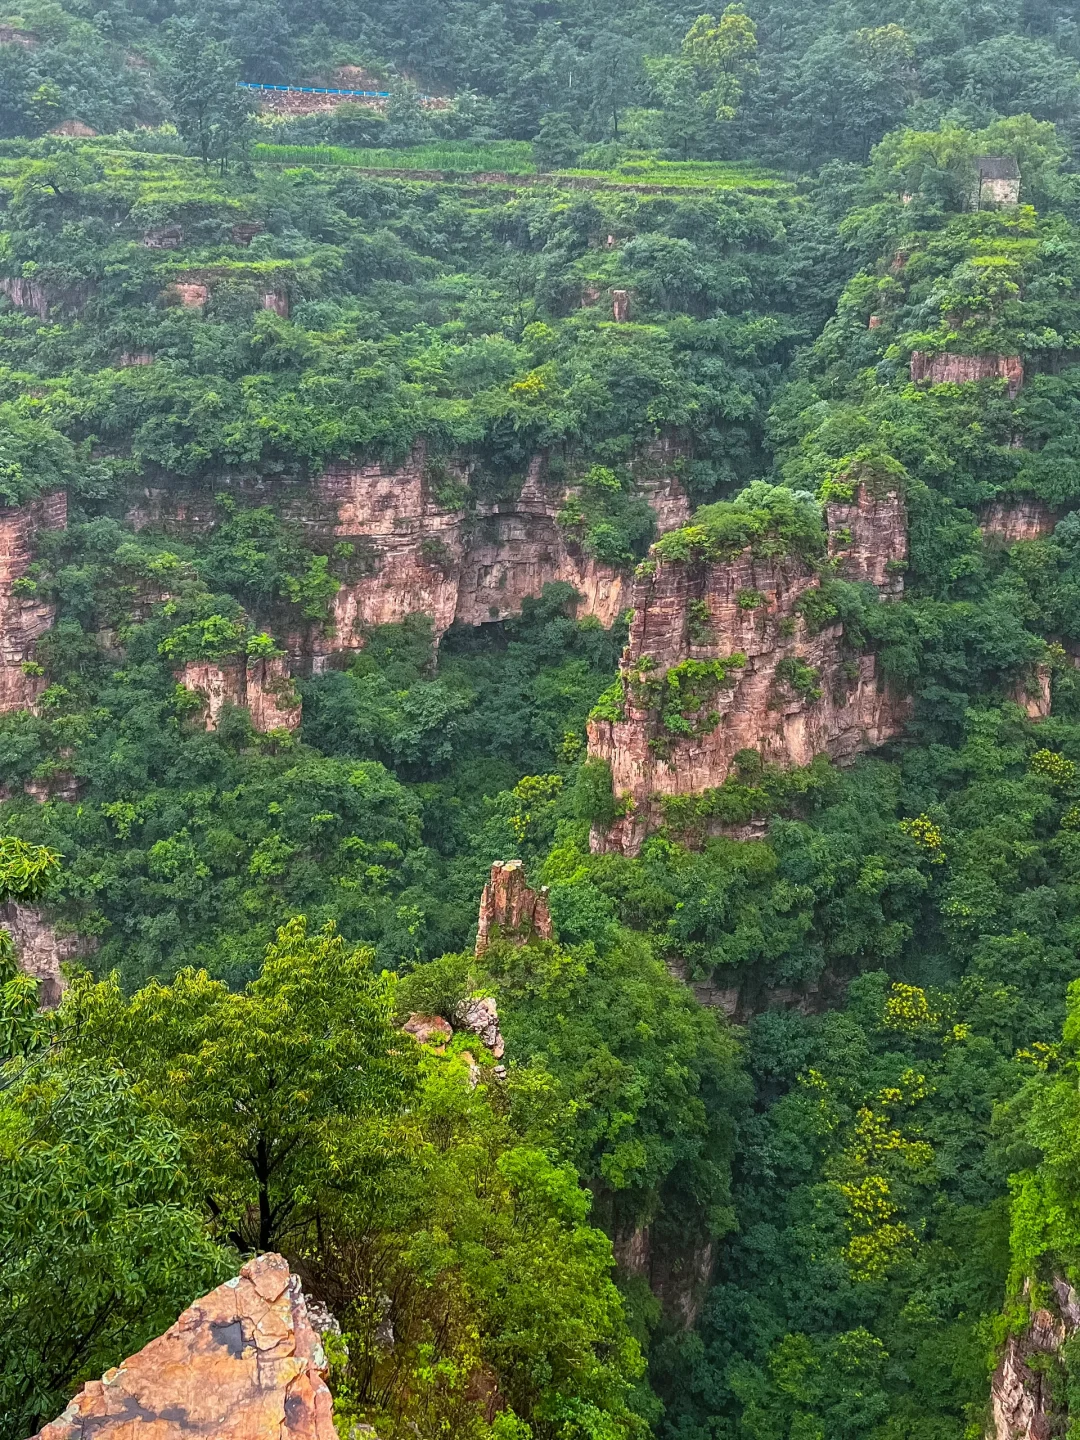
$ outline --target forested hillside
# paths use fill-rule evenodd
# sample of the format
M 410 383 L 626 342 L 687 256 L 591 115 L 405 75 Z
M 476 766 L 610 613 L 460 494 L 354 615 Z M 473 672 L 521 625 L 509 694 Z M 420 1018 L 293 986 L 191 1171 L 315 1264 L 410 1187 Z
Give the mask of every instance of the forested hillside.
M 433 1440 L 1045 1440 L 1080 1426 L 1080 1178 L 1076 1162 L 1080 901 L 1080 16 L 1066 0 L 730 4 L 719 17 L 672 4 L 307 3 L 28 3 L 0 17 L 0 994 L 0 1430 L 6 1440 L 108 1435 L 159 1416 L 171 1436 L 203 1434 L 162 1384 L 125 1411 L 112 1372 L 206 1292 L 272 1308 L 292 1267 L 320 1325 L 312 1393 L 266 1431 L 328 1439 L 317 1377 L 327 1372 L 337 1436 Z

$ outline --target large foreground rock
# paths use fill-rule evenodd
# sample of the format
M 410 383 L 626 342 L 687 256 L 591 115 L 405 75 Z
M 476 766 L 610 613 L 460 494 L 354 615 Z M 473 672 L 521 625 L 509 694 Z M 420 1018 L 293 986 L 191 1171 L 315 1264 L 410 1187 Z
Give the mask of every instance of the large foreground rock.
M 337 1440 L 330 1393 L 325 1382 L 326 1360 L 298 1279 L 281 1256 L 269 1253 L 247 1263 L 237 1276 L 194 1303 L 166 1333 L 98 1381 L 87 1382 L 57 1420 L 46 1426 L 34 1440 L 206 1440 Z

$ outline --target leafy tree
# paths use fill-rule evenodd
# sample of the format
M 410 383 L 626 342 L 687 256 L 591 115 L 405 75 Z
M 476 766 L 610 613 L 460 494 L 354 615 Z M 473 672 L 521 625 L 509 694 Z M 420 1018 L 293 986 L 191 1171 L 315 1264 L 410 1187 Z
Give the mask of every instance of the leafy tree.
M 205 165 L 215 161 L 223 174 L 231 162 L 242 155 L 248 138 L 248 119 L 251 103 L 244 92 L 236 87 L 241 68 L 226 44 L 205 35 L 197 20 L 173 21 L 167 38 L 165 79 L 177 127 L 190 153 L 199 156 Z

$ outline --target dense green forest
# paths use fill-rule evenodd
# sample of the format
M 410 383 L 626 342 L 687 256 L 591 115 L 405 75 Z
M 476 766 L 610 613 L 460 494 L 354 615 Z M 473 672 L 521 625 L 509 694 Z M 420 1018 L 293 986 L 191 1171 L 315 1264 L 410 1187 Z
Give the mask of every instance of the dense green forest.
M 674 3 L 211 0 L 29 0 L 0 17 L 0 754 L 0 1133 L 0 1432 L 24 1440 L 256 1251 L 280 1250 L 341 1324 L 329 1355 L 339 1435 L 517 1440 L 968 1440 L 989 1430 L 992 1371 L 1061 1279 L 1080 1288 L 1080 124 L 1080 15 L 1068 0 L 746 1 L 714 17 Z M 745 748 L 720 784 L 668 798 L 638 854 L 601 842 L 627 807 L 589 736 L 661 682 L 620 673 L 636 581 L 667 565 L 718 566 L 744 556 L 815 576 L 786 625 L 836 642 L 853 675 L 868 655 L 901 720 L 884 746 L 787 768 Z M 828 508 L 884 492 L 901 498 L 908 540 L 886 587 L 844 577 Z M 480 896 L 494 862 L 516 859 L 546 895 L 553 933 L 475 947 Z M 464 600 L 466 561 L 499 527 L 564 568 L 504 605 Z M 344 644 L 339 599 L 378 583 L 381 544 L 456 598 L 446 614 L 408 591 Z M 668 671 L 664 741 L 717 727 L 718 660 Z M 387 90 L 386 104 L 262 111 L 237 82 L 360 85 Z M 1080 1356 L 1071 1340 L 1039 1360 L 1048 1436 L 1080 1427 Z M 258 723 L 251 700 L 208 713 L 198 676 L 270 675 L 285 723 Z M 29 914 L 66 961 L 63 1001 L 45 1009 L 19 947 Z M 345 524 L 333 506 L 396 505 L 416 472 L 417 511 Z M 503 1055 L 460 1022 L 476 998 L 496 1001 Z M 822 698 L 819 670 L 793 659 L 782 673 L 796 704 Z M 410 1015 L 442 1018 L 448 1043 L 421 1046 L 401 1034 Z M 687 631 L 708 640 L 709 611 L 691 603 Z M 44 524 L 43 499 L 64 492 L 67 514 Z M 766 597 L 744 586 L 731 604 L 752 612 Z

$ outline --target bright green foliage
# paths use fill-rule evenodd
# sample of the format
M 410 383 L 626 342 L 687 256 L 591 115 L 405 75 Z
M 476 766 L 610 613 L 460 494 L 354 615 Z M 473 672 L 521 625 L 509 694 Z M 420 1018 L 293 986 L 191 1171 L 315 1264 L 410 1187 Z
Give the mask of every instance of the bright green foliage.
M 303 1233 L 324 1204 L 327 1189 L 348 1181 L 351 1145 L 362 1145 L 362 1119 L 374 1123 L 404 1100 L 414 1079 L 415 1060 L 395 1045 L 388 982 L 372 973 L 372 953 L 349 948 L 330 926 L 310 938 L 301 917 L 280 930 L 258 978 L 237 994 L 203 972 L 182 971 L 168 987 L 153 982 L 126 1002 L 115 978 L 95 984 L 77 984 L 64 1006 L 69 1052 L 89 1058 L 108 1053 L 191 1141 L 199 1183 L 222 1234 L 243 1251 L 276 1249 Z
M 320 1291 L 333 1299 L 349 1351 L 339 1355 L 339 1407 L 394 1437 L 414 1434 L 417 1423 L 477 1438 L 516 1432 L 488 1428 L 470 1378 L 478 1368 L 491 1376 L 514 1414 L 538 1437 L 618 1437 L 645 1433 L 628 1404 L 642 1365 L 611 1279 L 611 1242 L 587 1222 L 589 1199 L 572 1167 L 551 1158 L 550 1136 L 566 1100 L 540 1066 L 531 1067 L 502 1092 L 472 1083 L 461 1043 L 446 1057 L 427 1056 L 395 1027 L 393 977 L 373 973 L 371 952 L 347 947 L 331 927 L 310 935 L 299 917 L 280 931 L 258 979 L 237 994 L 202 973 L 184 971 L 169 987 L 154 983 L 125 1000 L 115 980 L 74 985 L 58 1018 L 58 1075 L 89 1103 L 102 1083 L 146 1108 L 164 1136 L 182 1137 L 185 1190 L 173 1194 L 164 1155 L 146 1182 L 148 1215 L 130 1217 L 129 1181 L 95 1203 L 104 1209 L 95 1238 L 117 1264 L 136 1264 L 136 1217 L 150 1239 L 164 1216 L 185 1233 L 188 1269 L 176 1277 L 163 1270 L 176 1238 L 165 1232 L 156 1264 L 138 1271 L 151 1315 L 173 1303 L 176 1285 L 190 1287 L 197 1258 L 220 1265 L 224 1255 L 205 1236 L 230 1237 L 241 1250 L 277 1248 L 303 1256 Z M 139 1311 L 120 1316 L 91 1355 L 111 1354 L 122 1325 L 144 1321 Z M 35 1217 L 64 1231 L 55 1194 L 38 1200 Z M 154 1133 L 119 1141 L 149 1151 Z M 89 1278 L 102 1260 L 94 1251 L 83 1261 Z M 387 1323 L 395 1334 L 392 1354 L 381 1337 Z M 31 1331 L 23 1349 L 33 1356 L 39 1335 Z M 116 1163 L 108 1148 L 96 1164 Z M 78 1148 L 68 1164 L 87 1163 Z
M 59 1413 L 80 1381 L 100 1374 L 164 1330 L 190 1301 L 236 1271 L 238 1257 L 212 1240 L 204 1227 L 201 1188 L 187 1163 L 189 1157 L 175 1128 L 118 1067 L 56 1055 L 24 1067 L 8 1066 L 0 1099 L 0 1340 L 0 1401 L 6 1434 L 32 1433 Z

